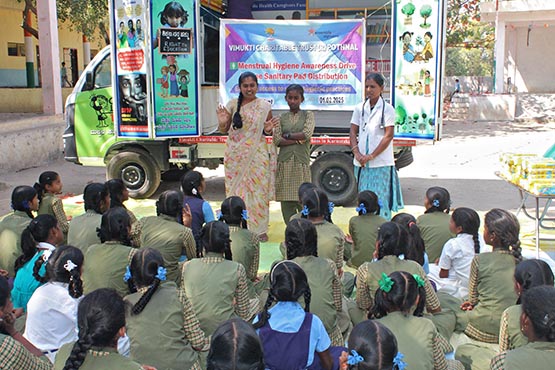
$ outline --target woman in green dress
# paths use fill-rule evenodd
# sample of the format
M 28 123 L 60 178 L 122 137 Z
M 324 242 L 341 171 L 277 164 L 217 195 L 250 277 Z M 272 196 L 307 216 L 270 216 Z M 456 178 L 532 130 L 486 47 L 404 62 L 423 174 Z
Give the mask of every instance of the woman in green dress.
M 518 348 L 500 354 L 492 359 L 491 364 L 491 370 L 508 370 L 515 369 L 540 370 L 553 368 L 555 361 L 555 287 L 545 285 L 532 288 L 522 295 L 522 313 L 520 317 L 520 329 L 528 340 L 528 344 Z

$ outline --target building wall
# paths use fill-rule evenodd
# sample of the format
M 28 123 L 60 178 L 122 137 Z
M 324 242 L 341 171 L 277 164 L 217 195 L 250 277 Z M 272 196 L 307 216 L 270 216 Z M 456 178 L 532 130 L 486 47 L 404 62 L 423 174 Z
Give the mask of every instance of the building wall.
M 23 20 L 22 13 L 25 5 L 14 0 L 0 0 L 0 19 L 2 23 L 2 32 L 0 32 L 0 87 L 27 87 L 26 74 L 26 56 L 8 56 L 8 43 L 15 43 L 24 44 L 24 32 L 21 24 Z M 71 81 L 71 66 L 69 54 L 64 52 L 64 48 L 77 50 L 77 68 L 79 73 L 84 69 L 83 60 L 83 50 L 82 35 L 76 32 L 69 31 L 68 25 L 60 24 L 58 28 L 59 45 L 60 53 L 60 62 L 65 60 L 68 76 Z M 38 40 L 33 37 L 35 56 L 34 54 L 35 85 L 39 86 L 38 73 L 38 62 L 37 58 Z M 91 50 L 98 50 L 102 47 L 96 40 L 91 43 Z M 32 15 L 34 29 L 38 29 L 37 19 L 35 15 Z

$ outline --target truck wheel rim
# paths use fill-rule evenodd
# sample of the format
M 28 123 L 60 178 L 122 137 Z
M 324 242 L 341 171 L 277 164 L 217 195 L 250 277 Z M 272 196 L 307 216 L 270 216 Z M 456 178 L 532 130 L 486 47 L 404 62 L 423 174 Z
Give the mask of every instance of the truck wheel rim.
M 349 176 L 345 171 L 339 168 L 332 168 L 327 170 L 322 174 L 321 179 L 321 184 L 325 191 L 332 194 L 338 194 L 344 192 L 349 186 L 348 182 Z
M 140 166 L 134 165 L 129 165 L 122 169 L 121 176 L 122 180 L 127 187 L 134 190 L 138 189 L 144 184 L 144 180 L 145 176 L 144 171 Z

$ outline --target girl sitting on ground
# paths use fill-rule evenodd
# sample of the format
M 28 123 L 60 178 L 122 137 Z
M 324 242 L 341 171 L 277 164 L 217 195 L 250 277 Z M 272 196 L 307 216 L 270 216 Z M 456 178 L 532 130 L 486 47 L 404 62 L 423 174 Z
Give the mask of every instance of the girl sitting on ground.
M 14 285 L 11 294 L 14 308 L 20 308 L 26 311 L 27 304 L 34 292 L 41 284 L 40 280 L 44 277 L 46 272 L 44 265 L 37 271 L 39 279 L 35 277 L 34 268 L 37 260 L 41 259 L 44 253 L 52 253 L 59 244 L 63 243 L 63 234 L 59 227 L 56 217 L 46 214 L 35 217 L 21 234 L 21 246 L 23 253 L 15 262 L 15 270 L 16 276 L 14 280 Z
M 136 253 L 133 257 L 125 277 L 128 283 L 133 289 L 133 293 L 125 297 L 126 301 L 130 303 L 130 309 L 126 312 L 127 332 L 131 340 L 130 358 L 140 363 L 147 363 L 159 369 L 183 369 L 200 370 L 199 356 L 196 351 L 208 350 L 209 341 L 200 328 L 199 322 L 187 298 L 183 292 L 177 290 L 176 284 L 172 281 L 166 281 L 166 271 L 161 253 L 155 249 L 145 248 Z M 156 342 L 156 346 L 151 345 Z
M 45 171 L 39 177 L 38 182 L 34 184 L 34 188 L 37 190 L 37 194 L 39 198 L 39 206 L 38 215 L 47 214 L 54 216 L 57 220 L 60 228 L 66 239 L 69 228 L 69 218 L 67 217 L 63 207 L 63 203 L 61 199 L 56 196 L 62 193 L 63 184 L 60 175 L 53 171 Z
M 125 209 L 129 216 L 131 225 L 133 225 L 137 220 L 137 219 L 133 212 L 126 207 L 124 203 L 126 201 L 129 199 L 129 191 L 121 179 L 116 178 L 106 181 L 106 185 L 108 188 L 110 195 L 110 208 L 121 207 Z
M 419 263 L 427 274 L 429 273 L 429 260 L 425 248 L 424 241 L 421 236 L 420 230 L 417 225 L 415 217 L 413 215 L 406 213 L 398 213 L 393 217 L 391 221 L 397 223 L 406 227 L 409 234 L 409 245 L 407 248 L 407 259 Z

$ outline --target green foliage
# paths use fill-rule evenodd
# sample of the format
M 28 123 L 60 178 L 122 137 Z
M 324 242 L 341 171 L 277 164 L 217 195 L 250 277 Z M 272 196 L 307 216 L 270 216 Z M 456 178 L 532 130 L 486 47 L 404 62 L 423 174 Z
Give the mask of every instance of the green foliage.
M 416 9 L 416 7 L 410 2 L 403 6 L 401 10 L 403 14 L 404 14 L 408 17 L 412 16 L 414 13 Z
M 422 6 L 420 10 L 420 15 L 424 18 L 426 19 L 427 18 L 431 15 L 432 11 L 432 7 L 430 5 L 426 4 Z
M 447 76 L 493 76 L 493 50 L 484 49 L 459 47 L 451 47 L 446 49 L 446 59 L 445 72 Z

